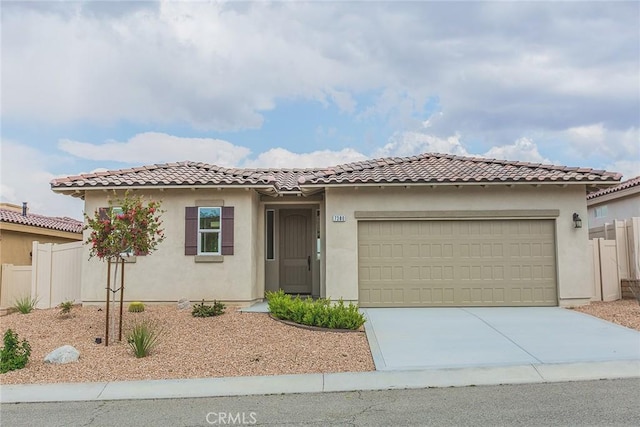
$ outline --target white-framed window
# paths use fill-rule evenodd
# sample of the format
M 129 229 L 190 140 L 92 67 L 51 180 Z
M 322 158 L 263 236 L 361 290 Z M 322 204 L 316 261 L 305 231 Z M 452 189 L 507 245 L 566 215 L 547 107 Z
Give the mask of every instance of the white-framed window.
M 604 218 L 607 216 L 608 212 L 608 206 L 606 205 L 602 205 L 604 206 L 599 206 L 595 208 L 595 218 Z
M 221 251 L 221 207 L 198 207 L 198 255 L 220 255 Z

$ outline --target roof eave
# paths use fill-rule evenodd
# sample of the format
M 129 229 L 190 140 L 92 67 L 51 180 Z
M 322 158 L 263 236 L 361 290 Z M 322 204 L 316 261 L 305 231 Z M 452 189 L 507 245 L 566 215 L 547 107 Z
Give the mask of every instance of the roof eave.
M 332 183 L 310 183 L 300 184 L 301 191 L 305 191 L 305 189 L 323 187 L 329 188 L 344 187 L 394 187 L 421 186 L 425 187 L 434 186 L 500 186 L 527 185 L 531 186 L 552 185 L 558 186 L 577 185 L 586 185 L 595 188 L 604 188 L 619 184 L 619 181 L 591 181 L 587 180 L 575 181 L 552 180 L 536 181 L 532 180 L 490 181 L 462 181 L 435 181 L 401 181 L 387 182 L 383 181 L 379 182 L 354 182 Z

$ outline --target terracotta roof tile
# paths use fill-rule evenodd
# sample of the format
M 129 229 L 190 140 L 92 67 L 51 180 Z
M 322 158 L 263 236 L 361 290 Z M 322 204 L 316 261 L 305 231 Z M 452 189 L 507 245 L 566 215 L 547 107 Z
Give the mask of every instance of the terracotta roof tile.
M 522 182 L 578 182 L 607 183 L 620 180 L 621 174 L 592 169 L 480 158 L 428 153 L 409 157 L 395 157 L 375 159 L 323 168 L 287 169 L 261 169 L 225 168 L 200 162 L 183 162 L 162 164 L 54 179 L 51 183 L 53 189 L 145 186 L 156 187 L 171 185 L 205 185 L 258 186 L 273 187 L 279 191 L 299 191 L 302 186 L 332 184 L 356 185 L 361 184 L 409 183 Z
M 29 213 L 24 217 L 21 212 L 17 212 L 14 210 L 4 208 L 0 208 L 0 222 L 12 223 L 43 228 L 68 232 L 75 233 L 82 233 L 83 223 L 74 219 L 67 217 L 51 217 Z
M 588 200 L 594 199 L 604 195 L 613 193 L 633 187 L 640 186 L 640 176 L 638 176 L 625 181 L 624 181 L 619 184 L 615 186 L 600 190 L 589 194 L 587 197 Z
M 410 183 L 420 183 L 439 182 L 443 183 L 470 182 L 516 182 L 520 181 L 535 182 L 564 181 L 571 182 L 592 181 L 590 182 L 616 181 L 621 178 L 621 174 L 591 169 L 490 159 L 464 157 L 445 154 L 426 154 L 409 157 L 370 160 L 333 167 L 322 176 L 304 176 L 304 183 L 309 184 Z

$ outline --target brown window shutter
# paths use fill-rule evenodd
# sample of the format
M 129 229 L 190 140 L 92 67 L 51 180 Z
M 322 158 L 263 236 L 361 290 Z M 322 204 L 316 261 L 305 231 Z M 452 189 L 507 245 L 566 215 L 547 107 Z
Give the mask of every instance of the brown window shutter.
M 221 252 L 222 255 L 234 255 L 234 207 L 230 206 L 223 206 L 222 209 L 222 214 L 221 223 L 222 229 Z
M 110 220 L 110 216 L 109 214 L 110 208 L 106 207 L 99 207 L 98 210 L 99 219 L 102 221 L 106 220 Z
M 185 255 L 197 255 L 198 213 L 198 207 L 185 207 Z

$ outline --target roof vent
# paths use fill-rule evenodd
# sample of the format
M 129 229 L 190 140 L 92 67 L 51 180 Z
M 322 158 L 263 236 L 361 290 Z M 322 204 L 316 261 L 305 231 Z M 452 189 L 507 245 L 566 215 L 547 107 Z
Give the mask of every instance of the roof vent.
M 22 216 L 27 216 L 28 209 L 27 202 L 23 202 L 22 205 Z

